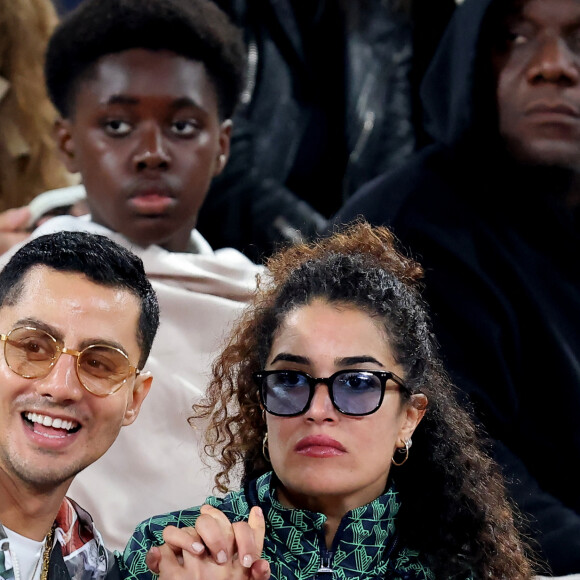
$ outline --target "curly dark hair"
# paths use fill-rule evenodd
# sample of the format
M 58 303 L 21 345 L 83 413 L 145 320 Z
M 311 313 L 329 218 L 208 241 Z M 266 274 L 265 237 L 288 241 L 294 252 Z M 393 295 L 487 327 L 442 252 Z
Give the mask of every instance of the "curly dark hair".
M 207 73 L 216 89 L 220 118 L 224 119 L 232 116 L 244 83 L 245 69 L 245 50 L 242 33 L 211 0 L 85 0 L 63 19 L 50 39 L 45 62 L 45 75 L 50 98 L 64 119 L 74 115 L 74 100 L 79 84 L 90 75 L 97 61 L 103 56 L 137 48 L 152 50 L 167 50 L 189 59 L 203 63 Z
M 428 410 L 414 433 L 410 459 L 393 474 L 402 503 L 398 525 L 403 543 L 427 555 L 436 578 L 460 577 L 522 579 L 531 577 L 531 565 L 525 554 L 524 543 L 516 529 L 514 512 L 507 499 L 499 469 L 485 449 L 481 436 L 469 415 L 456 401 L 454 390 L 439 360 L 425 305 L 420 295 L 422 272 L 420 265 L 396 251 L 394 236 L 385 228 L 375 228 L 361 222 L 318 242 L 291 247 L 276 254 L 267 262 L 268 276 L 260 282 L 252 305 L 238 322 L 225 348 L 214 364 L 212 380 L 205 401 L 195 406 L 193 418 L 210 417 L 210 423 L 206 433 L 206 453 L 220 462 L 222 471 L 216 475 L 216 487 L 226 492 L 232 470 L 242 464 L 245 480 L 253 478 L 272 469 L 262 456 L 262 442 L 266 426 L 252 373 L 264 368 L 275 334 L 289 312 L 318 298 L 333 304 L 353 306 L 381 320 L 396 360 L 404 369 L 408 394 L 423 393 L 428 397 Z

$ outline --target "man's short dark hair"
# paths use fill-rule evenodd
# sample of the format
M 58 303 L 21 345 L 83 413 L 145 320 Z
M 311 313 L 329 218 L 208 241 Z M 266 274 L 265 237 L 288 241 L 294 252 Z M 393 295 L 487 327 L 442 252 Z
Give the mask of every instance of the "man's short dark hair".
M 140 315 L 137 333 L 137 340 L 141 350 L 139 368 L 143 368 L 149 354 L 159 323 L 159 308 L 156 295 L 146 275 L 140 258 L 107 237 L 90 233 L 62 231 L 57 233 L 45 235 L 33 239 L 17 251 L 6 265 L 0 272 L 0 307 L 15 304 L 24 289 L 26 274 L 35 267 L 44 266 L 62 272 L 70 272 L 82 274 L 94 283 L 109 287 L 126 289 L 140 300 Z
M 53 34 L 48 47 L 45 66 L 46 81 L 50 97 L 63 118 L 74 117 L 74 99 L 80 83 L 90 75 L 98 60 L 104 56 L 132 49 L 167 50 L 189 59 L 203 63 L 209 77 L 216 89 L 220 119 L 232 117 L 244 82 L 245 52 L 241 31 L 232 24 L 226 14 L 209 0 L 85 0 L 64 18 Z

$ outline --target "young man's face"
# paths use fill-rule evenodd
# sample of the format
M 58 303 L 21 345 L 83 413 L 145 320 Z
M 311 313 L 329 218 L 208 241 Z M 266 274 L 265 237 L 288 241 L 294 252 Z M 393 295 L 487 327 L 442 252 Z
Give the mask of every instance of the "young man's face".
M 186 251 L 190 234 L 213 177 L 223 170 L 229 151 L 231 122 L 220 123 L 216 91 L 202 63 L 186 59 L 171 52 L 133 49 L 100 58 L 89 78 L 81 82 L 74 99 L 71 118 L 63 121 L 58 129 L 59 142 L 69 170 L 80 171 L 87 193 L 93 220 L 126 236 L 129 240 L 142 246 L 157 244 L 173 251 Z
M 49 492 L 67 487 L 77 473 L 98 459 L 115 440 L 121 427 L 134 421 L 151 382 L 146 372 L 136 377 L 133 372 L 118 391 L 106 397 L 99 397 L 87 391 L 79 381 L 76 371 L 76 357 L 62 354 L 48 375 L 43 378 L 27 379 L 14 372 L 7 364 L 4 340 L 0 345 L 0 486 L 24 486 L 30 489 Z M 126 353 L 131 365 L 137 366 L 141 353 L 137 338 L 137 328 L 140 312 L 139 298 L 127 290 L 99 285 L 76 273 L 65 273 L 41 266 L 32 269 L 25 275 L 23 291 L 14 304 L 0 308 L 0 333 L 5 335 L 19 327 L 34 326 L 63 341 L 66 347 L 80 351 L 90 344 L 106 344 L 118 347 Z M 42 343 L 28 339 L 31 359 L 42 352 Z M 8 353 L 12 367 L 20 361 L 13 353 Z
M 493 63 L 497 85 L 497 101 L 500 133 L 512 154 L 523 162 L 551 166 L 580 169 L 580 0 L 525 0 L 511 4 L 513 9 L 504 17 L 499 29 L 494 31 L 494 37 L 502 39 L 493 50 Z

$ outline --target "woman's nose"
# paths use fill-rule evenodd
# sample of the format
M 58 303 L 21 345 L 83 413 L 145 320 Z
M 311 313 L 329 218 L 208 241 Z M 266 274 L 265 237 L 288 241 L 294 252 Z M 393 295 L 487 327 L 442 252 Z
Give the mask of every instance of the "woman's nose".
M 323 383 L 318 383 L 315 387 L 314 394 L 309 407 L 306 413 L 306 417 L 308 420 L 321 421 L 331 421 L 336 420 L 338 411 L 337 411 L 332 402 L 330 395 L 329 387 Z

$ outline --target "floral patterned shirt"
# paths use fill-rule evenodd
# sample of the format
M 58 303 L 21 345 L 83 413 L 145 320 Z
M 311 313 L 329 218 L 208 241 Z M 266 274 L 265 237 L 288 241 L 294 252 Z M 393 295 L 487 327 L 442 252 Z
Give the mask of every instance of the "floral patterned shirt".
M 94 524 L 90 515 L 71 499 L 65 497 L 55 520 L 55 528 L 53 550 L 50 563 L 49 574 L 49 579 L 80 580 L 110 580 L 119 578 L 117 561 L 111 552 L 104 547 L 101 537 Z M 0 522 L 0 580 L 14 580 L 14 572 L 9 540 L 3 527 Z M 66 570 L 62 569 L 59 565 L 58 560 L 54 558 L 55 547 L 59 547 Z

